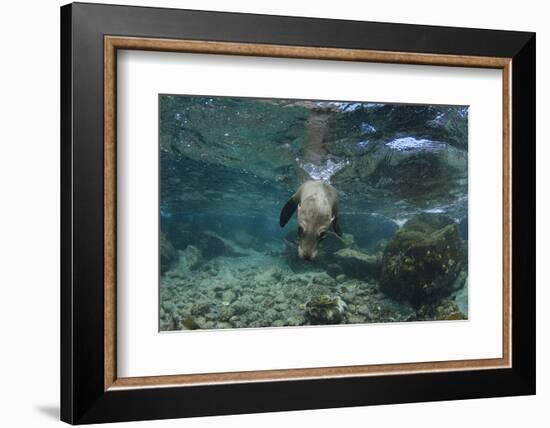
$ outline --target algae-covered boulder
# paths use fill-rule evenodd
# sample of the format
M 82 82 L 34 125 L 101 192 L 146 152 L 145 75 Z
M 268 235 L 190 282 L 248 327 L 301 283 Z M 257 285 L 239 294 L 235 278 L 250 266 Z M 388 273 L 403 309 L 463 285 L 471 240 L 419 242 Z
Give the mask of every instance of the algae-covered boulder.
M 333 297 L 326 294 L 321 294 L 311 298 L 305 306 L 305 318 L 311 325 L 332 324 L 337 324 L 345 321 L 346 304 L 339 296 Z
M 435 302 L 448 295 L 453 291 L 453 285 L 466 259 L 466 255 L 457 224 L 450 218 L 444 215 L 423 213 L 409 220 L 394 236 L 385 249 L 382 260 L 381 277 L 381 290 L 397 300 L 410 302 L 413 306 L 418 307 L 427 303 Z

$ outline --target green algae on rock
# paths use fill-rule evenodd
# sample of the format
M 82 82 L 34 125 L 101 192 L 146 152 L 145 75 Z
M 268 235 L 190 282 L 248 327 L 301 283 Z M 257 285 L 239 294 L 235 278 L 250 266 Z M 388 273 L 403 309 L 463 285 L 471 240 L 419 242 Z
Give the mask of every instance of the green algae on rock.
M 305 317 L 308 321 L 310 323 L 314 325 L 325 324 L 338 324 L 344 319 L 347 306 L 345 302 L 338 296 L 335 297 L 324 294 L 314 296 L 309 300 L 305 306 Z
M 409 220 L 395 235 L 386 248 L 382 260 L 381 283 L 381 289 L 389 295 L 401 301 L 408 301 L 416 308 L 425 302 L 433 302 L 452 293 L 452 286 L 462 268 L 465 258 L 464 249 L 457 225 L 453 220 L 444 215 L 423 213 Z

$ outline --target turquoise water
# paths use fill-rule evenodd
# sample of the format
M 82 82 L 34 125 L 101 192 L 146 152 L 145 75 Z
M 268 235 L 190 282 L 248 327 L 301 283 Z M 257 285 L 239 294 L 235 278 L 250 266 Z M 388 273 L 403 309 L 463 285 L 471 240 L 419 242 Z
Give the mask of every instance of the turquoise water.
M 160 95 L 160 299 L 159 322 L 160 330 L 276 327 L 333 324 L 467 319 L 468 109 L 463 106 L 450 106 L 240 98 L 172 95 Z M 314 260 L 303 260 L 298 253 L 300 239 L 295 214 L 284 228 L 278 223 L 282 207 L 306 180 L 319 180 L 331 185 L 338 195 L 338 221 L 342 233 L 339 237 L 330 228 L 319 246 L 319 254 Z

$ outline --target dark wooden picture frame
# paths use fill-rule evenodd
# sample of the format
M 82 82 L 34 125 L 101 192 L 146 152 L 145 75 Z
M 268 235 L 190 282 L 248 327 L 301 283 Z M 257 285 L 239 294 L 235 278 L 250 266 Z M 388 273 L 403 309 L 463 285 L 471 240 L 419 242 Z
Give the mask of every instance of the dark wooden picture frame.
M 61 216 L 61 419 L 74 424 L 378 404 L 535 394 L 535 35 L 531 33 L 242 14 L 86 4 L 77 3 L 61 7 Z M 503 357 L 499 359 L 357 366 L 137 378 L 117 378 L 116 369 L 116 49 L 130 49 L 181 52 L 476 67 L 501 69 L 503 74 L 503 334 Z

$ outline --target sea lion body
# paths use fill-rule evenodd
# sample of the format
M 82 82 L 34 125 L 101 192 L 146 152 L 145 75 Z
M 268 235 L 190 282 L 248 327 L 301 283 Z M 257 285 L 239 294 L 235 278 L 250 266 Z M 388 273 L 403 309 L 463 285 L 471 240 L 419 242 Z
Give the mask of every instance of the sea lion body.
M 315 259 L 318 253 L 318 247 L 319 243 L 325 236 L 330 226 L 332 226 L 336 234 L 341 235 L 337 220 L 337 207 L 338 203 L 336 190 L 330 185 L 321 181 L 317 181 L 309 180 L 302 184 L 297 191 L 287 202 L 281 211 L 280 220 L 280 226 L 284 227 L 297 209 L 298 230 L 299 240 L 298 252 L 300 257 L 307 260 L 311 260 Z

